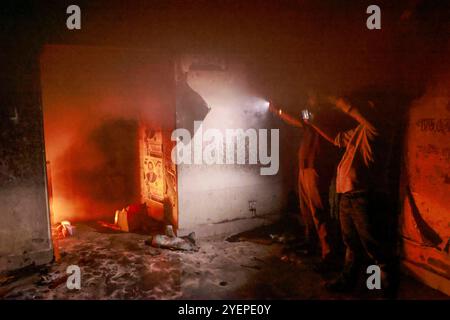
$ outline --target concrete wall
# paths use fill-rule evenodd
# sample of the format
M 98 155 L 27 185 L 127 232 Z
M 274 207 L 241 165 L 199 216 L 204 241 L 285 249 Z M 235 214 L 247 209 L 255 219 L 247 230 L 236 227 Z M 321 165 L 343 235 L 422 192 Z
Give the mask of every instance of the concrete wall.
M 281 173 L 275 175 L 261 176 L 260 171 L 260 165 L 236 164 L 215 164 L 211 165 L 199 164 L 179 164 L 178 169 L 179 220 L 180 230 L 187 230 L 198 229 L 198 226 L 206 226 L 237 219 L 251 219 L 253 215 L 249 208 L 249 201 L 256 201 L 256 215 L 279 214 L 285 202 L 285 198 Z M 229 59 L 224 62 L 224 70 L 190 70 L 187 74 L 187 81 L 189 85 L 206 103 L 210 109 L 203 122 L 203 132 L 209 129 L 217 129 L 223 133 L 228 129 L 271 128 L 271 116 L 263 107 L 263 97 L 258 97 L 253 94 L 247 82 L 245 65 L 237 59 Z M 257 223 L 238 221 L 233 228 L 227 228 L 224 224 L 207 233 L 226 233 L 252 227 L 265 221 L 259 219 Z M 183 58 L 181 63 L 185 71 L 189 69 L 193 56 Z M 186 106 L 177 104 L 177 113 Z M 201 134 L 199 129 L 194 135 Z
M 0 272 L 23 267 L 32 264 L 42 264 L 52 261 L 53 253 L 50 237 L 49 219 L 46 192 L 44 146 L 40 97 L 39 68 L 38 55 L 32 48 L 28 48 L 27 54 L 2 50 L 3 55 L 0 60 L 4 63 L 0 77 L 1 88 L 0 93 L 2 105 L 0 109 L 0 207 Z
M 413 102 L 409 115 L 409 124 L 405 139 L 405 161 L 403 169 L 402 201 L 403 207 L 400 219 L 402 241 L 402 254 L 405 265 L 410 272 L 429 285 L 450 295 L 450 203 L 449 199 L 450 189 L 450 105 L 448 84 L 450 80 L 450 72 L 435 78 L 430 84 L 425 94 L 420 98 Z

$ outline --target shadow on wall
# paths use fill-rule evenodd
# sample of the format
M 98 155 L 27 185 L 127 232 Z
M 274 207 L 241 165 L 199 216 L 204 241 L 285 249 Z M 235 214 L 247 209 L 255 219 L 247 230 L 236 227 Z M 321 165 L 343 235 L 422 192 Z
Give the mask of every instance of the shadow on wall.
M 193 137 L 195 133 L 194 125 L 194 121 L 203 121 L 210 111 L 208 105 L 201 95 L 191 88 L 187 81 L 187 72 L 179 71 L 179 79 L 176 85 L 176 127 L 187 129 L 190 133 L 191 137 Z M 187 143 L 184 140 L 183 143 Z
M 57 220 L 65 219 L 76 220 L 88 220 L 100 218 L 113 218 L 114 211 L 127 205 L 139 201 L 139 185 L 138 124 L 135 120 L 111 119 L 102 123 L 91 131 L 84 135 L 77 136 L 72 143 L 61 156 L 51 162 L 52 170 L 53 198 L 53 206 Z
M 120 209 L 132 204 L 141 202 L 139 162 L 140 158 L 139 137 L 139 128 L 142 123 L 151 128 L 171 132 L 175 125 L 175 105 L 173 67 L 170 56 L 153 54 L 149 51 L 106 47 L 45 45 L 40 60 L 46 155 L 52 173 L 53 197 L 53 207 L 55 214 L 55 222 L 65 219 L 73 220 L 84 219 L 108 219 L 112 222 L 115 210 Z

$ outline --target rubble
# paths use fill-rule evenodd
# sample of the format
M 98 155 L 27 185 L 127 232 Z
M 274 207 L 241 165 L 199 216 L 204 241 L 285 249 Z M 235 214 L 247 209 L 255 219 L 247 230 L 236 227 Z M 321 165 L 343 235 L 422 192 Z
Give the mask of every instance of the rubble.
M 198 251 L 200 247 L 196 246 L 195 233 L 191 232 L 188 236 L 182 237 L 177 237 L 173 232 L 172 226 L 166 228 L 166 234 L 164 235 L 158 234 L 150 237 L 150 239 L 146 240 L 145 243 L 153 247 L 166 249 L 186 251 Z
M 125 232 L 136 232 L 151 233 L 157 231 L 161 231 L 164 225 L 161 221 L 158 221 L 150 217 L 148 213 L 148 208 L 145 202 L 141 204 L 132 204 L 120 210 L 116 210 L 114 220 L 114 225 L 109 226 L 113 229 L 118 230 Z
M 53 272 L 45 273 L 41 274 L 40 280 L 36 284 L 42 286 L 46 286 L 50 289 L 54 289 L 56 288 L 60 285 L 67 281 L 68 275 L 66 274 L 62 274 L 58 271 Z
M 284 217 L 283 219 L 273 224 L 265 225 L 251 230 L 245 231 L 241 233 L 233 235 L 227 238 L 226 241 L 231 242 L 241 242 L 245 241 L 265 245 L 272 245 L 277 243 L 281 244 L 286 245 L 297 242 L 297 236 L 301 233 L 301 229 L 296 222 L 292 217 Z
M 58 223 L 53 227 L 53 234 L 56 239 L 63 239 L 74 235 L 75 233 L 75 226 L 71 225 L 70 221 L 65 220 Z
M 29 285 L 38 282 L 40 278 L 39 275 L 48 271 L 47 266 L 37 266 L 33 263 L 22 268 L 8 272 L 0 274 L 0 299 L 1 299 L 12 291 L 19 287 L 23 285 Z

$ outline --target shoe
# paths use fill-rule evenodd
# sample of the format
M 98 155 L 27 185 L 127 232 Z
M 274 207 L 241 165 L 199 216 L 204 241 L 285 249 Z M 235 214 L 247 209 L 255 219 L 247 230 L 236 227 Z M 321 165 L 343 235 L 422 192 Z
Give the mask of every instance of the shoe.
M 331 292 L 337 292 L 342 293 L 349 292 L 353 291 L 353 290 L 355 286 L 355 281 L 350 280 L 342 275 L 337 278 L 333 280 L 329 281 L 325 283 L 324 287 Z

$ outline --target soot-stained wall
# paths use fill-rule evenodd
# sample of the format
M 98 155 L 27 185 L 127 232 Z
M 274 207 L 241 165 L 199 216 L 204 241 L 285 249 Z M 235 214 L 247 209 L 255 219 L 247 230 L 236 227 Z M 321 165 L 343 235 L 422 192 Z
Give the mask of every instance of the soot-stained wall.
M 145 50 L 136 50 L 79 46 L 46 46 L 41 57 L 42 87 L 47 162 L 50 162 L 53 199 L 53 209 L 55 221 L 67 219 L 73 220 L 113 219 L 116 210 L 141 201 L 141 180 L 139 146 L 139 126 L 143 124 L 154 131 L 170 131 L 175 124 L 174 95 L 172 91 L 173 71 L 170 59 L 153 56 Z
M 28 47 L 28 51 L 0 50 L 3 55 L 0 59 L 3 63 L 0 78 L 0 99 L 1 103 L 0 112 L 0 215 L 1 219 L 0 228 L 0 272 L 24 267 L 33 263 L 42 264 L 51 261 L 53 253 L 50 237 L 50 227 L 47 205 L 44 147 L 40 90 L 38 53 L 35 49 Z
M 409 270 L 428 284 L 450 295 L 450 203 L 449 199 L 450 189 L 450 105 L 448 84 L 450 80 L 450 73 L 443 73 L 431 81 L 424 95 L 411 104 L 408 122 L 409 126 L 405 138 L 405 159 L 403 169 L 402 201 L 403 207 L 400 219 L 402 242 L 402 255 Z

